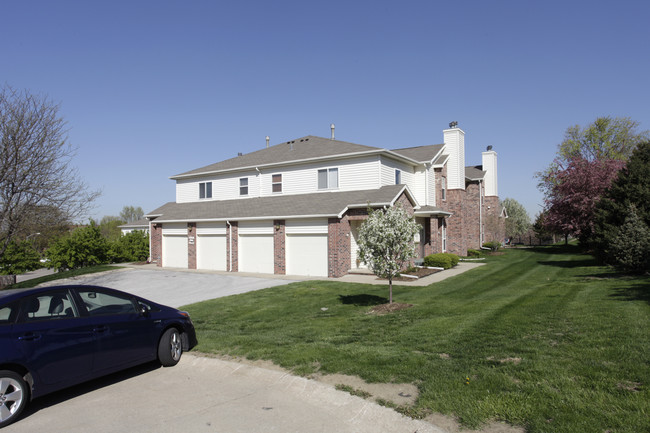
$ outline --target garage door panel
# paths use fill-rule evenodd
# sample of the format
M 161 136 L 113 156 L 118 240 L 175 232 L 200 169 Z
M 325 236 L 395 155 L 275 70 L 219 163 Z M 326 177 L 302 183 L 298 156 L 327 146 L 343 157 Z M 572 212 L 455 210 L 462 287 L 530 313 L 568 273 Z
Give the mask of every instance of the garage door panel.
M 188 268 L 188 240 L 187 236 L 164 235 L 163 238 L 163 255 L 162 259 L 163 263 L 163 267 L 167 267 Z
M 286 251 L 287 273 L 291 275 L 321 276 L 328 277 L 328 238 L 327 234 L 313 234 L 307 235 L 293 234 L 286 237 Z
M 239 272 L 266 273 L 274 274 L 274 239 L 273 235 L 241 235 L 239 238 L 239 256 Z
M 226 236 L 216 235 L 199 235 L 197 238 L 197 268 L 200 269 L 224 271 L 227 270 L 227 257 Z

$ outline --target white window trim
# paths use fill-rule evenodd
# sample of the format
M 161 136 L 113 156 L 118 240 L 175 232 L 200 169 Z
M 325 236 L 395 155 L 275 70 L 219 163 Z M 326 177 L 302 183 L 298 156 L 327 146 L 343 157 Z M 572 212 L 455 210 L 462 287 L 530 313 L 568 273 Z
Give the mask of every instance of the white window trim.
M 250 184 L 249 179 L 248 177 L 242 177 L 244 178 L 239 178 L 239 195 L 242 196 L 248 196 L 249 194 L 249 187 L 250 189 L 249 182 Z M 246 192 L 244 195 L 242 192 L 242 188 L 246 188 Z M 242 185 L 242 181 L 246 180 L 246 184 L 244 185 Z
M 271 175 L 271 190 L 272 194 L 282 194 L 283 188 L 282 183 L 283 185 L 282 177 L 282 173 L 276 173 Z M 280 176 L 280 181 L 278 182 L 274 182 L 272 178 L 276 176 Z M 280 191 L 274 191 L 274 186 L 276 185 L 280 185 Z
M 199 198 L 200 200 L 211 199 L 212 197 L 212 183 L 211 181 L 209 182 L 200 182 L 199 185 Z M 209 186 L 209 195 L 208 192 L 208 184 Z M 201 196 L 202 194 L 203 192 L 203 197 Z
M 330 167 L 328 168 L 322 168 L 317 170 L 317 190 L 335 190 L 339 189 L 339 171 L 338 167 Z M 322 171 L 326 172 L 326 181 L 327 185 L 323 188 L 320 187 L 319 178 L 320 172 L 324 172 Z M 336 171 L 336 186 L 334 187 L 331 186 L 330 178 L 330 174 Z

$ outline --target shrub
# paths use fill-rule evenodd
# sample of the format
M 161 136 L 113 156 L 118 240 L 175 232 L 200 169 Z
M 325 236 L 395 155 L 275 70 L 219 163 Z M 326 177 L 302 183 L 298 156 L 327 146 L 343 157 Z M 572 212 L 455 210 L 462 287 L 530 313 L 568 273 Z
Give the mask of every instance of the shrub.
M 143 261 L 147 259 L 149 255 L 149 239 L 147 234 L 144 231 L 136 230 L 118 238 L 118 239 L 111 243 L 110 255 L 112 260 L 117 263 L 122 262 L 134 262 Z
M 457 255 L 448 253 L 438 253 L 436 254 L 432 254 L 425 257 L 423 262 L 424 266 L 431 267 L 440 267 L 446 269 L 450 268 L 457 265 L 459 261 L 459 257 Z
M 102 236 L 98 227 L 92 221 L 89 226 L 77 228 L 72 233 L 57 240 L 51 246 L 45 253 L 50 262 L 47 267 L 53 268 L 59 271 L 77 269 L 84 267 L 107 263 L 110 261 L 109 256 L 109 250 L 110 246 L 107 240 Z
M 501 244 L 499 242 L 495 241 L 488 241 L 490 242 L 486 242 L 481 245 L 485 248 L 489 248 L 492 251 L 497 251 L 501 246 Z
M 20 274 L 24 272 L 31 271 L 40 268 L 39 256 L 32 245 L 29 241 L 25 241 L 18 243 L 11 241 L 8 245 L 5 252 L 0 258 L 0 274 L 10 275 L 13 274 Z
M 481 257 L 481 251 L 474 249 L 468 249 L 467 252 L 467 256 L 470 257 Z

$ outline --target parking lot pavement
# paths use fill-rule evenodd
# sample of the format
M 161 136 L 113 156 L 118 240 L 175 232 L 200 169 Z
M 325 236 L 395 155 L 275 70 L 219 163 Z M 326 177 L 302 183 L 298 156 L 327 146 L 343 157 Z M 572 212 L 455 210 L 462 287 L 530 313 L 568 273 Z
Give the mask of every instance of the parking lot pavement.
M 152 269 L 146 268 L 129 267 L 101 273 L 84 275 L 72 278 L 45 283 L 46 285 L 65 284 L 90 284 L 123 290 L 162 304 L 176 307 L 215 298 L 243 293 L 289 283 L 296 280 L 287 280 L 275 278 L 262 278 L 208 273 Z
M 150 432 L 154 433 L 179 432 L 208 432 L 231 433 L 247 432 L 374 433 L 442 433 L 446 431 L 426 422 L 407 418 L 392 410 L 335 389 L 330 385 L 288 374 L 282 371 L 266 369 L 245 364 L 185 354 L 177 366 L 170 368 L 160 368 L 150 364 L 123 372 L 35 400 L 20 420 L 4 429 L 2 433 L 79 433 Z

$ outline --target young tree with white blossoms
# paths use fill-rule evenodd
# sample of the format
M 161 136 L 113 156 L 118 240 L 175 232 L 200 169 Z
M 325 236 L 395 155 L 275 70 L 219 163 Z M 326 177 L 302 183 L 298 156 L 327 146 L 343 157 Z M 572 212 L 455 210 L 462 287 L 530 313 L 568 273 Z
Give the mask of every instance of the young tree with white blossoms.
M 359 256 L 363 262 L 367 264 L 374 274 L 381 278 L 386 278 L 389 282 L 389 303 L 392 303 L 392 281 L 395 276 L 408 265 L 411 259 L 416 257 L 414 238 L 415 234 L 419 232 L 419 226 L 412 217 L 399 205 L 382 210 L 369 210 L 369 218 L 360 226 L 358 243 L 359 249 Z

